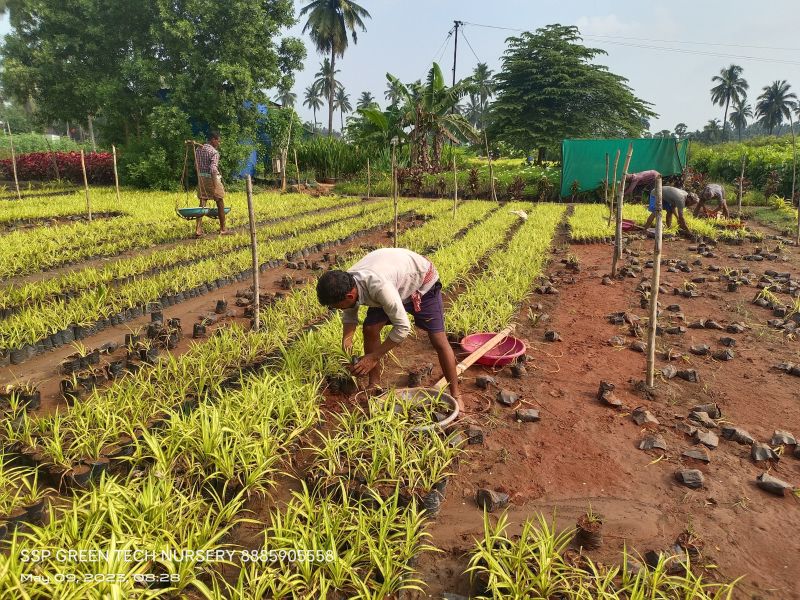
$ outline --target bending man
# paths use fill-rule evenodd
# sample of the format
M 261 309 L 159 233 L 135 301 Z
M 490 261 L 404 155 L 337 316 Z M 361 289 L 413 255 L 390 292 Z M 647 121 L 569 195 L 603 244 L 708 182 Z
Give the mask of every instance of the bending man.
M 677 218 L 680 230 L 691 234 L 683 214 L 684 208 L 693 206 L 699 202 L 697 195 L 675 187 L 669 186 L 662 186 L 662 208 L 667 211 L 667 217 L 666 222 L 667 228 L 671 228 L 673 216 L 677 215 Z M 650 198 L 649 209 L 651 213 L 644 226 L 646 230 L 652 226 L 656 216 L 656 202 L 655 193 L 651 193 Z
M 722 185 L 715 183 L 711 183 L 706 185 L 700 195 L 700 200 L 695 208 L 694 213 L 696 217 L 700 215 L 703 207 L 705 203 L 712 200 L 716 200 L 718 205 L 718 210 L 721 211 L 725 218 L 729 218 L 729 213 L 725 197 L 724 189 Z
M 198 187 L 198 197 L 201 207 L 205 207 L 208 200 L 215 200 L 217 207 L 218 217 L 220 224 L 220 235 L 227 235 L 224 201 L 225 193 L 218 165 L 219 165 L 220 154 L 218 150 L 220 143 L 219 133 L 212 131 L 207 137 L 207 142 L 195 150 L 199 174 Z M 201 225 L 202 217 L 198 217 L 196 221 L 195 237 L 200 238 L 203 234 Z
M 322 274 L 317 285 L 318 302 L 328 307 L 343 310 L 343 328 L 342 347 L 349 352 L 352 348 L 353 336 L 358 323 L 358 309 L 362 304 L 369 307 L 363 325 L 365 356 L 350 370 L 357 375 L 368 375 L 370 388 L 378 387 L 380 372 L 380 361 L 387 353 L 404 341 L 410 332 L 408 313 L 413 314 L 416 327 L 427 332 L 430 341 L 437 354 L 441 368 L 449 384 L 450 392 L 463 412 L 460 398 L 455 357 L 445 334 L 443 304 L 438 273 L 434 265 L 426 258 L 407 249 L 385 248 L 369 253 L 348 271 L 334 270 Z M 381 343 L 381 331 L 388 323 L 393 326 L 385 340 Z
M 649 170 L 626 175 L 624 196 L 633 200 L 635 192 L 640 194 L 643 192 L 651 193 L 656 184 L 656 181 L 660 174 L 655 170 Z

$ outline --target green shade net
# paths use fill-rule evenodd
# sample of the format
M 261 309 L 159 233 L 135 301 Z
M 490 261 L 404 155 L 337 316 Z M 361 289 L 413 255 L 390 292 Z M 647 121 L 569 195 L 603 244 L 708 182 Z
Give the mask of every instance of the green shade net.
M 629 144 L 633 143 L 633 153 L 628 173 L 634 173 L 647 170 L 656 170 L 664 176 L 680 174 L 686 164 L 688 140 L 679 142 L 673 137 L 666 138 L 626 139 L 564 139 L 562 145 L 561 197 L 570 196 L 573 182 L 578 180 L 580 192 L 589 191 L 599 188 L 606 176 L 606 154 L 609 158 L 609 182 L 614 179 L 613 169 L 616 152 L 620 150 L 620 158 L 616 178 L 621 177 Z

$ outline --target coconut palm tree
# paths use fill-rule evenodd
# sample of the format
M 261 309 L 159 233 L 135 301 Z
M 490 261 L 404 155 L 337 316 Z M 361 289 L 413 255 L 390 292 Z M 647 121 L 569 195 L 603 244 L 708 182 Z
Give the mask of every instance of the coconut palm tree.
M 469 94 L 469 99 L 465 108 L 464 114 L 473 127 L 477 128 L 481 122 L 483 113 L 479 97 L 475 92 Z
M 745 97 L 735 104 L 729 118 L 729 122 L 737 131 L 738 140 L 741 142 L 741 138 L 742 130 L 746 128 L 748 123 L 748 119 L 752 118 L 753 116 L 752 106 L 747 101 L 746 97 Z
M 288 89 L 280 89 L 277 96 L 276 95 L 275 101 L 280 104 L 284 108 L 292 108 L 296 103 L 297 95 Z
M 308 16 L 302 32 L 308 32 L 318 52 L 322 54 L 329 54 L 330 70 L 335 73 L 335 65 L 336 57 L 343 57 L 344 53 L 348 46 L 348 31 L 351 35 L 353 43 L 357 44 L 357 33 L 356 28 L 366 31 L 363 19 L 371 18 L 369 12 L 358 4 L 350 0 L 312 0 L 300 10 L 300 16 Z M 328 135 L 332 135 L 332 131 L 335 89 L 329 85 L 326 89 L 329 109 Z
M 729 67 L 721 69 L 719 75 L 712 77 L 712 83 L 718 84 L 711 88 L 711 97 L 713 104 L 725 107 L 722 128 L 723 140 L 725 137 L 725 130 L 727 122 L 730 102 L 737 103 L 744 97 L 749 86 L 748 82 L 741 76 L 744 69 L 740 66 L 732 64 Z
M 352 111 L 352 106 L 350 103 L 350 97 L 341 86 L 337 91 L 335 98 L 335 106 L 340 112 L 340 125 L 342 133 L 344 132 L 344 128 L 343 115 Z
M 389 80 L 384 96 L 387 101 L 390 105 L 398 104 L 402 101 L 404 94 L 403 84 L 398 81 Z
M 776 126 L 780 125 L 784 119 L 791 120 L 791 112 L 795 107 L 797 100 L 796 94 L 790 91 L 790 85 L 784 80 L 776 80 L 770 85 L 764 87 L 761 95 L 759 95 L 756 105 L 755 115 L 760 118 L 760 123 L 772 134 Z
M 356 104 L 356 109 L 368 108 L 376 105 L 375 99 L 371 92 L 367 91 L 363 91 L 359 97 Z
M 316 85 L 312 85 L 305 88 L 304 102 L 303 104 L 308 108 L 312 109 L 314 122 L 313 131 L 316 132 L 316 111 L 322 107 L 323 103 L 320 89 Z
M 480 116 L 479 123 L 482 128 L 483 122 L 483 115 L 485 114 L 488 104 L 488 99 L 494 95 L 495 87 L 493 76 L 493 71 L 489 69 L 487 64 L 478 62 L 472 76 L 472 90 L 477 96 L 479 100 Z
M 335 77 L 341 70 L 333 68 L 329 59 L 326 57 L 320 65 L 320 69 L 315 75 L 314 85 L 318 87 L 322 96 L 332 102 L 333 109 L 336 109 L 336 94 L 343 86 Z M 331 133 L 329 128 L 329 137 Z

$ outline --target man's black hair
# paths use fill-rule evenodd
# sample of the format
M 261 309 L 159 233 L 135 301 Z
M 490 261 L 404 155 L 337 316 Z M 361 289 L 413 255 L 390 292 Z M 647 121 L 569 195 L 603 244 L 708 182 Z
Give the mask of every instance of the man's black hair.
M 220 135 L 218 131 L 214 130 L 213 130 L 208 133 L 207 137 L 207 141 L 210 141 L 216 139 L 220 139 Z
M 346 296 L 356 285 L 354 276 L 347 272 L 339 270 L 332 270 L 324 273 L 319 279 L 317 285 L 317 296 L 320 303 L 325 306 L 330 306 L 338 303 L 344 300 Z

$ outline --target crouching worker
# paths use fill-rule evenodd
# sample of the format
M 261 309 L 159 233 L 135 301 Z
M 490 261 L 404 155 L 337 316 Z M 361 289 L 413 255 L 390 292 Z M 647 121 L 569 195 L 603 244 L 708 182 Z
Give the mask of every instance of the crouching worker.
M 317 285 L 318 300 L 324 306 L 343 310 L 343 326 L 342 347 L 346 352 L 351 352 L 354 333 L 358 323 L 358 308 L 362 305 L 369 306 L 363 325 L 365 355 L 350 369 L 356 376 L 368 375 L 369 388 L 378 389 L 381 358 L 404 341 L 411 331 L 408 313 L 414 316 L 415 325 L 426 332 L 437 355 L 442 370 L 449 384 L 450 393 L 458 402 L 459 410 L 463 411 L 459 390 L 455 357 L 445 334 L 443 304 L 438 273 L 434 265 L 426 258 L 407 249 L 385 248 L 369 253 L 348 271 L 334 270 L 322 274 Z M 392 328 L 385 340 L 381 342 L 381 330 L 390 323 Z
M 698 217 L 702 215 L 702 211 L 706 203 L 715 200 L 718 206 L 718 210 L 722 213 L 725 218 L 729 218 L 729 212 L 726 201 L 724 188 L 719 184 L 711 183 L 706 185 L 700 195 L 700 200 L 694 211 L 694 216 Z
M 687 233 L 691 233 L 685 220 L 683 213 L 685 208 L 694 206 L 698 204 L 699 200 L 697 195 L 675 187 L 669 186 L 662 186 L 662 208 L 667 211 L 667 215 L 666 224 L 667 228 L 671 228 L 673 216 L 677 215 L 677 218 L 680 230 Z M 656 217 L 656 201 L 655 192 L 650 194 L 649 209 L 651 213 L 644 226 L 646 230 L 652 226 Z

